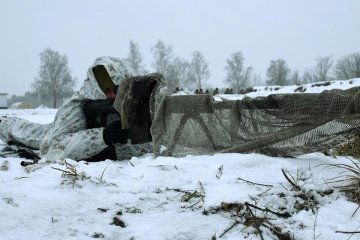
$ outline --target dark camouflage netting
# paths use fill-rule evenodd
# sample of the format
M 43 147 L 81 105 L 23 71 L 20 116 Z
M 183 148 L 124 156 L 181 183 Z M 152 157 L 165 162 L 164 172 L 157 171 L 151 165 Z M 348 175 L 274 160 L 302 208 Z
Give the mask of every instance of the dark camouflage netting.
M 205 154 L 221 152 L 232 152 L 245 153 L 254 152 L 274 156 L 282 156 L 291 157 L 312 152 L 326 151 L 343 142 L 359 135 L 360 127 L 359 113 L 360 109 L 360 87 L 347 90 L 335 90 L 327 91 L 317 94 L 306 93 L 296 94 L 280 94 L 270 95 L 266 97 L 248 98 L 241 100 L 229 100 L 216 103 L 210 95 L 191 95 L 167 96 L 157 110 L 151 130 L 156 155 L 175 156 L 183 156 L 189 154 Z

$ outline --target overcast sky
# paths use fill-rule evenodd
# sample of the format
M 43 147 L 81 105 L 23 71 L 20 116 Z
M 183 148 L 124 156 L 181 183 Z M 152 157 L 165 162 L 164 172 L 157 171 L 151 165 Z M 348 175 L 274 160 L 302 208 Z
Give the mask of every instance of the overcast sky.
M 151 64 L 152 60 L 151 48 L 159 39 L 173 47 L 174 55 L 190 60 L 192 51 L 201 51 L 208 62 L 211 75 L 208 84 L 214 86 L 223 86 L 225 61 L 232 53 L 240 51 L 244 54 L 246 66 L 251 66 L 265 81 L 267 68 L 272 59 L 285 59 L 291 69 L 303 70 L 314 66 L 316 57 L 332 55 L 334 60 L 342 56 L 360 51 L 360 0 L 200 0 L 30 0 L 0 0 L 0 92 L 12 94 L 22 94 L 29 90 L 32 83 L 38 74 L 40 63 L 39 53 L 48 47 L 67 56 L 72 74 L 80 84 L 86 76 L 87 70 L 97 56 L 113 56 L 122 58 L 127 57 L 130 39 L 138 43 L 148 70 L 152 70 Z

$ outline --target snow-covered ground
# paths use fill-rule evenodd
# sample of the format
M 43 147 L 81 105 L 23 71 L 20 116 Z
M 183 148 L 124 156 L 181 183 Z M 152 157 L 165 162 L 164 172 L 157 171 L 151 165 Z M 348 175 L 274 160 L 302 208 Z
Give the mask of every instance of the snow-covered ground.
M 360 78 L 355 79 L 347 80 L 336 80 L 325 82 L 310 83 L 298 86 L 299 85 L 281 86 L 259 86 L 253 87 L 254 91 L 246 94 L 231 94 L 233 95 L 221 94 L 217 95 L 217 100 L 224 99 L 230 100 L 237 99 L 241 99 L 246 96 L 250 97 L 265 96 L 271 94 L 275 94 L 298 93 L 320 93 L 321 91 L 335 89 L 348 89 L 353 87 L 360 86 Z
M 350 234 L 336 232 L 341 231 L 351 232 L 360 230 L 360 210 L 356 212 L 358 205 L 350 201 L 328 181 L 342 171 L 335 168 L 326 168 L 326 164 L 339 163 L 351 164 L 350 157 L 327 157 L 320 153 L 314 153 L 294 158 L 270 157 L 258 154 L 232 154 L 189 156 L 181 158 L 163 157 L 156 158 L 150 154 L 124 161 L 106 161 L 94 163 L 76 162 L 70 159 L 66 162 L 42 163 L 25 167 L 20 166 L 21 158 L 15 157 L 0 158 L 0 239 L 26 239 L 30 240 L 47 239 L 91 239 L 95 238 L 110 239 L 160 240 L 249 239 L 279 239 L 275 231 L 281 232 L 285 239 L 317 239 L 321 240 L 338 239 L 360 239 L 360 233 Z M 31 110 L 1 110 L 0 115 L 16 116 L 40 123 L 51 122 L 57 111 L 53 109 L 35 109 Z M 344 89 L 360 85 L 360 79 L 354 79 L 350 85 L 347 81 L 335 82 L 329 86 L 315 87 L 308 87 L 306 92 L 319 92 L 324 89 L 339 88 Z M 299 86 L 292 86 L 266 92 L 263 86 L 258 91 L 248 94 L 292 93 Z M 294 188 L 284 176 L 289 177 L 299 188 Z M 219 98 L 240 98 L 240 96 L 220 95 Z

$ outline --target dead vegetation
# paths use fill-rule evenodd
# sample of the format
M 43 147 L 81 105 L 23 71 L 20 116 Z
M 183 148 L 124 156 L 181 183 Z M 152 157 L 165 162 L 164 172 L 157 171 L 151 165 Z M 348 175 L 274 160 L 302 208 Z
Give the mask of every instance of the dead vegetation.
M 360 137 L 358 137 L 336 147 L 335 150 L 334 155 L 343 156 L 351 156 L 357 159 L 360 159 Z
M 195 190 L 185 190 L 178 188 L 166 188 L 166 191 L 172 191 L 179 192 L 179 193 L 181 196 L 180 201 L 183 202 L 187 203 L 189 205 L 182 206 L 182 208 L 188 208 L 192 209 L 197 208 L 201 208 L 204 202 L 205 195 L 205 191 L 203 186 L 201 182 L 199 180 L 199 188 Z
M 77 185 L 79 181 L 89 180 L 91 182 L 95 184 L 102 184 L 112 186 L 117 186 L 116 184 L 112 183 L 107 183 L 104 178 L 104 173 L 105 175 L 106 167 L 101 173 L 100 177 L 94 177 L 88 176 L 88 174 L 84 172 L 79 172 L 76 165 L 71 164 L 65 160 L 64 162 L 65 166 L 65 169 L 55 168 L 57 167 L 53 167 L 51 168 L 61 172 L 62 172 L 61 178 L 62 177 L 63 179 L 62 184 L 72 184 L 73 186 Z
M 210 214 L 222 213 L 230 214 L 230 218 L 234 220 L 233 224 L 232 224 L 219 235 L 220 239 L 222 237 L 231 230 L 240 224 L 245 228 L 252 228 L 254 234 L 259 236 L 263 240 L 264 238 L 264 231 L 268 231 L 270 233 L 274 235 L 281 240 L 289 240 L 293 239 L 289 231 L 284 231 L 278 226 L 272 223 L 272 220 L 275 220 L 274 215 L 278 218 L 287 218 L 291 215 L 276 212 L 271 210 L 267 208 L 261 208 L 255 205 L 248 202 L 240 203 L 226 203 L 222 202 L 220 206 L 209 209 Z M 207 211 L 202 211 L 205 215 L 209 214 Z
M 233 223 L 219 235 L 219 239 L 238 226 L 241 226 L 240 232 L 246 237 L 251 237 L 246 235 L 252 234 L 256 235 L 259 239 L 268 239 L 265 237 L 272 236 L 271 239 L 288 240 L 292 240 L 296 238 L 290 229 L 286 228 L 284 222 L 298 212 L 305 210 L 316 214 L 319 207 L 318 198 L 332 194 L 333 190 L 322 191 L 316 190 L 309 190 L 305 189 L 306 179 L 302 173 L 297 172 L 295 177 L 283 168 L 282 173 L 284 177 L 288 182 L 287 186 L 281 185 L 284 189 L 282 191 L 269 184 L 257 183 L 240 178 L 237 179 L 247 184 L 255 186 L 269 188 L 256 196 L 249 196 L 253 203 L 248 201 L 242 202 L 230 202 L 232 203 L 223 202 L 218 206 L 203 210 L 203 215 L 216 214 L 220 214 L 233 220 Z M 271 200 L 266 202 L 266 199 L 277 199 L 285 204 L 273 205 Z M 242 231 L 245 229 L 250 229 L 250 231 Z
M 255 196 L 250 196 L 250 201 L 238 202 L 222 202 L 219 206 L 211 207 L 202 211 L 202 215 L 221 214 L 233 221 L 218 237 L 215 233 L 211 239 L 221 238 L 235 229 L 245 237 L 251 238 L 251 235 L 256 235 L 258 239 L 267 239 L 271 235 L 271 239 L 288 240 L 296 239 L 292 230 L 287 227 L 285 222 L 297 213 L 304 210 L 316 215 L 320 206 L 319 199 L 334 193 L 334 189 L 330 188 L 326 190 L 309 189 L 304 187 L 308 180 L 300 172 L 292 173 L 282 168 L 281 173 L 286 180 L 286 184 L 281 184 L 283 190 L 275 189 L 273 185 L 258 183 L 243 179 L 239 177 L 238 181 L 267 190 Z M 324 168 L 339 168 L 342 170 L 339 176 L 326 180 L 327 185 L 338 184 L 335 188 L 346 195 L 350 201 L 357 203 L 360 207 L 360 161 L 349 159 L 352 162 L 348 164 L 328 164 Z M 181 207 L 193 210 L 202 208 L 205 197 L 205 191 L 200 181 L 198 187 L 192 190 L 186 190 L 178 188 L 166 188 L 165 191 L 172 191 L 178 193 L 177 197 L 182 203 L 186 203 Z M 55 169 L 61 171 L 63 177 L 72 179 L 73 181 L 89 179 L 84 172 L 79 172 L 74 165 L 65 162 L 65 169 Z M 354 141 L 351 145 L 343 145 L 336 151 L 345 155 L 360 156 L 360 144 Z M 116 215 L 112 220 L 111 224 L 122 228 L 126 227 L 125 223 Z M 286 204 L 271 205 L 269 201 L 264 201 L 265 198 L 278 199 Z M 134 213 L 141 214 L 142 210 L 135 208 L 126 208 L 126 213 Z M 224 167 L 220 166 L 217 170 L 216 178 L 219 179 L 223 176 Z M 345 234 L 356 234 L 360 232 L 355 230 L 351 232 L 341 231 L 336 231 Z M 97 181 L 102 184 L 105 168 Z M 317 239 L 316 234 L 316 219 L 314 225 L 314 239 Z M 162 193 L 162 189 L 156 189 L 155 192 Z M 94 238 L 102 238 L 102 235 L 94 236 Z M 302 227 L 301 222 L 298 227 Z M 98 209 L 99 211 L 103 211 L 103 209 Z M 355 144 L 359 144 L 357 148 Z M 108 210 L 104 209 L 104 213 Z
M 0 171 L 8 171 L 9 167 L 9 162 L 10 161 L 6 160 L 0 165 Z
M 53 167 L 52 168 L 54 169 L 62 172 L 62 177 L 70 177 L 75 179 L 76 180 L 82 180 L 90 178 L 83 172 L 78 172 L 76 166 L 69 163 L 66 160 L 64 161 L 65 165 L 65 170 Z
M 85 180 L 90 179 L 90 175 L 89 177 L 85 172 L 78 172 L 76 166 L 69 163 L 65 160 L 65 169 L 62 169 L 53 167 L 51 168 L 59 171 L 62 172 L 62 175 L 61 175 L 64 179 L 63 184 L 71 184 L 74 186 L 76 185 L 77 181 L 81 180 L 81 181 Z
M 240 178 L 237 179 L 254 186 L 266 187 L 270 189 L 256 196 L 249 196 L 254 203 L 246 202 L 235 202 L 229 203 L 223 202 L 218 206 L 203 210 L 203 215 L 216 214 L 221 214 L 228 218 L 233 219 L 233 223 L 219 235 L 220 238 L 238 226 L 242 226 L 242 229 L 238 231 L 245 236 L 247 234 L 254 234 L 260 239 L 265 239 L 264 236 L 272 235 L 272 239 L 287 240 L 292 240 L 296 238 L 289 228 L 288 230 L 283 223 L 297 213 L 304 210 L 316 214 L 314 225 L 314 240 L 320 235 L 316 235 L 316 222 L 318 209 L 320 206 L 319 199 L 334 193 L 336 189 L 345 194 L 349 200 L 354 202 L 359 205 L 351 217 L 360 209 L 360 160 L 356 160 L 348 159 L 352 162 L 349 164 L 326 164 L 323 168 L 338 168 L 342 170 L 338 176 L 326 180 L 326 185 L 330 185 L 336 184 L 335 189 L 330 188 L 326 190 L 305 189 L 306 180 L 298 172 L 295 177 L 283 168 L 282 173 L 288 183 L 289 187 L 282 185 L 285 191 L 278 191 L 272 190 L 273 186 L 266 184 L 256 183 Z M 281 198 L 286 204 L 280 204 L 276 206 L 267 205 L 271 202 L 263 201 L 264 199 L 276 196 L 280 202 Z M 337 233 L 350 234 L 352 235 L 360 233 L 357 229 L 353 231 L 336 231 Z M 251 232 L 243 233 L 245 228 L 251 228 Z M 212 239 L 217 239 L 215 234 Z
M 325 180 L 329 184 L 336 184 L 335 188 L 339 189 L 343 193 L 346 195 L 349 200 L 358 204 L 359 205 L 358 210 L 360 206 L 360 159 L 352 159 L 348 158 L 351 163 L 347 164 L 329 164 L 321 165 L 325 168 L 336 168 L 342 171 L 335 177 Z
M 101 233 L 95 232 L 92 236 L 92 238 L 105 238 L 105 235 Z
M 113 220 L 111 224 L 111 225 L 120 226 L 118 227 L 125 228 L 126 226 L 126 225 L 119 217 L 115 216 L 114 218 L 113 216 Z
M 360 208 L 360 137 L 356 137 L 347 142 L 340 145 L 335 148 L 334 152 L 334 156 L 349 156 L 353 158 L 348 158 L 350 162 L 349 164 L 328 164 L 320 165 L 326 168 L 336 168 L 341 170 L 338 176 L 325 180 L 329 184 L 337 184 L 336 188 L 340 190 L 340 192 L 344 193 L 350 202 L 351 201 L 357 203 L 359 206 L 357 210 Z M 358 114 L 354 117 L 359 118 Z

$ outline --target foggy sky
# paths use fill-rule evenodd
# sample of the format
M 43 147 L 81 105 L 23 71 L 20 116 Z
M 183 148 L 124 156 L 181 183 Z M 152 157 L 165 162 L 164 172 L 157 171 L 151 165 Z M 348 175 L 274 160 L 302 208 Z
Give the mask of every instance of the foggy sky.
M 39 53 L 48 47 L 68 57 L 72 75 L 77 78 L 77 90 L 86 75 L 87 69 L 98 56 L 113 56 L 122 58 L 127 57 L 130 39 L 137 42 L 143 55 L 145 65 L 148 70 L 153 70 L 151 64 L 152 60 L 151 49 L 158 39 L 173 47 L 174 55 L 190 61 L 192 51 L 201 51 L 208 62 L 211 76 L 207 83 L 213 87 L 224 86 L 225 70 L 225 61 L 234 52 L 241 51 L 245 58 L 245 66 L 252 66 L 265 82 L 267 68 L 271 60 L 281 58 L 285 60 L 290 68 L 302 71 L 307 68 L 314 68 L 316 57 L 332 55 L 334 60 L 342 56 L 360 51 L 360 1 L 356 0 L 200 0 L 33 0 L 0 0 L 0 92 L 18 95 L 30 90 L 30 86 L 38 74 L 40 63 Z

